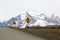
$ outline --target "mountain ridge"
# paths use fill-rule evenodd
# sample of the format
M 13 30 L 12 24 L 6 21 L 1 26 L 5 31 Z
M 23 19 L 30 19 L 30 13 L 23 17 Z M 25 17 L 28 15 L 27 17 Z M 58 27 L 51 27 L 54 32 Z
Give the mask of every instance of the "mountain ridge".
M 25 28 L 25 27 L 27 24 L 25 21 L 28 16 L 31 20 L 30 24 L 28 25 L 30 26 L 34 26 L 38 25 L 42 26 L 51 25 L 60 25 L 60 20 L 59 22 L 60 18 L 58 17 L 54 18 L 56 19 L 53 18 L 54 16 L 49 17 L 44 14 L 41 14 L 37 16 L 37 15 L 34 16 L 29 14 L 29 12 L 27 12 L 23 15 L 19 15 L 15 17 L 13 17 L 7 21 L 3 22 L 0 22 L 1 25 L 0 26 L 13 26 L 12 22 L 16 22 L 16 25 L 14 25 L 21 28 Z M 24 17 L 23 18 L 23 16 L 24 16 Z

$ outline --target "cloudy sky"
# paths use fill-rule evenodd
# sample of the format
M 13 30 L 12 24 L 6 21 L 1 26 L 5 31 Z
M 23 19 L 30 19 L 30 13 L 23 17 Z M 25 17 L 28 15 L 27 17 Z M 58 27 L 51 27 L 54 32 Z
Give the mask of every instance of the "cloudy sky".
M 41 13 L 45 13 L 44 14 L 49 16 L 49 15 L 53 14 L 57 16 L 59 16 L 60 12 L 60 0 L 0 0 L 0 21 L 4 21 L 5 19 L 5 21 L 11 18 L 20 14 L 22 13 L 20 12 L 27 11 L 36 11 Z

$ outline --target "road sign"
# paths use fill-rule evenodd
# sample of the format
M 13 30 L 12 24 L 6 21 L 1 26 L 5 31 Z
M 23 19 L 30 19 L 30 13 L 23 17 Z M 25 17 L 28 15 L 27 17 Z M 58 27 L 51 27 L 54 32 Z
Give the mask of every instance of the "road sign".
M 25 22 L 29 24 L 31 21 L 31 20 L 28 16 L 25 21 L 27 21 Z
M 17 22 L 13 22 L 14 26 L 16 23 Z

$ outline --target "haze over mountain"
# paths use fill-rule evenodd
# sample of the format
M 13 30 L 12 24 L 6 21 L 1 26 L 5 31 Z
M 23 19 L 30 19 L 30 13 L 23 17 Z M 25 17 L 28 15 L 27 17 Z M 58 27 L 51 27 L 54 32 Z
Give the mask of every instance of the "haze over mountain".
M 31 23 L 30 21 L 29 26 L 35 26 L 39 25 L 45 27 L 43 26 L 50 25 L 60 25 L 60 20 L 59 22 L 60 19 L 57 15 L 56 17 L 53 15 L 50 16 L 52 17 L 47 16 L 44 14 L 43 13 L 39 15 L 33 15 L 28 12 L 25 12 L 25 14 L 21 14 L 15 17 L 13 17 L 7 21 L 1 22 L 0 21 L 0 26 L 16 26 L 21 28 L 25 28 L 25 27 L 27 24 L 25 21 L 28 16 L 31 20 Z M 16 25 L 11 24 L 14 22 L 16 22 Z

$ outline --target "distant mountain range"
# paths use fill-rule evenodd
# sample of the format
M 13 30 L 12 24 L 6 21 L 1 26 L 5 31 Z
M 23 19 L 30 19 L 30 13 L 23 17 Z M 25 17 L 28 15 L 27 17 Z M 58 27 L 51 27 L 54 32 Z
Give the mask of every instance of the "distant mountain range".
M 4 26 L 2 27 L 7 26 L 16 26 L 21 28 L 25 28 L 25 27 L 27 24 L 25 21 L 28 16 L 31 20 L 31 23 L 30 21 L 29 26 L 35 26 L 39 25 L 45 27 L 43 26 L 50 25 L 60 25 L 60 18 L 58 16 L 54 17 L 54 15 L 51 15 L 51 17 L 49 17 L 43 14 L 37 15 L 30 15 L 30 13 L 28 12 L 24 13 L 26 14 L 22 14 L 12 18 L 7 21 L 1 22 L 0 21 L 0 26 Z M 14 22 L 16 22 L 16 25 L 11 24 Z

